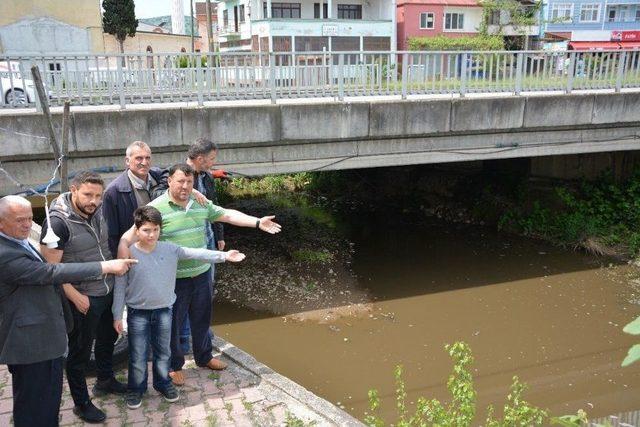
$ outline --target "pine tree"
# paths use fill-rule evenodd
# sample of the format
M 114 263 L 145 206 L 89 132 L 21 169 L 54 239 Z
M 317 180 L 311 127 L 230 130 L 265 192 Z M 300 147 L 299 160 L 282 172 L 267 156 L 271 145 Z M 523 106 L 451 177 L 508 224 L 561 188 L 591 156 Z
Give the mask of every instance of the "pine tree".
M 115 36 L 119 44 L 120 52 L 124 54 L 124 42 L 127 36 L 131 37 L 135 36 L 138 22 L 135 16 L 135 5 L 134 0 L 104 0 L 102 4 L 104 10 L 102 20 L 104 32 Z

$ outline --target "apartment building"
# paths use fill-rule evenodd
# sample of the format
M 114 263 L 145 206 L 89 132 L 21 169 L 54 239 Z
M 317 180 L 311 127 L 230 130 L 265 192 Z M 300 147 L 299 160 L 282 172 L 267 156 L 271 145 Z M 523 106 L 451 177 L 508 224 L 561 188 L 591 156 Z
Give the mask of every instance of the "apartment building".
M 295 1 L 223 0 L 218 3 L 218 37 L 221 51 L 282 52 L 339 51 L 369 51 L 390 50 L 395 44 L 396 33 L 395 10 L 395 0 L 299 0 Z

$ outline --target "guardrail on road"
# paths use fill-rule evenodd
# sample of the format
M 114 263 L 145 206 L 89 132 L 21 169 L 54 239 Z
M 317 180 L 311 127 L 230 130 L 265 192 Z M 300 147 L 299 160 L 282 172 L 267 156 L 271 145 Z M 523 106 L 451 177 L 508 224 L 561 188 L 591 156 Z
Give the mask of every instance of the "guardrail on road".
M 588 52 L 505 51 L 475 52 L 314 52 L 204 54 L 196 53 L 51 56 L 0 56 L 0 79 L 0 107 L 9 108 L 34 107 L 36 102 L 29 70 L 34 63 L 40 68 L 52 105 L 62 105 L 67 98 L 74 105 L 121 105 L 166 102 L 196 102 L 201 105 L 208 101 L 248 99 L 271 99 L 274 103 L 279 99 L 290 98 L 333 97 L 341 100 L 348 96 L 398 95 L 403 98 L 415 94 L 451 94 L 464 96 L 468 93 L 511 93 L 517 95 L 523 92 L 562 91 L 569 93 L 574 90 L 591 89 L 609 89 L 617 92 L 624 88 L 640 88 L 640 50 Z

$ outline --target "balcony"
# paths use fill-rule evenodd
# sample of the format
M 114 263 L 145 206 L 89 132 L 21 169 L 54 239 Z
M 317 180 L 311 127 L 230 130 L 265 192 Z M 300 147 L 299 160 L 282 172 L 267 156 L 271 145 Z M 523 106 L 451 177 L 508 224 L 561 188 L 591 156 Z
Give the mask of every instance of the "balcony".
M 296 36 L 319 37 L 325 36 L 340 37 L 357 37 L 361 36 L 370 37 L 391 37 L 393 33 L 393 20 L 370 20 L 316 19 L 283 19 L 271 18 L 273 19 L 257 20 L 252 22 L 252 33 L 262 36 Z
M 512 25 L 502 25 L 502 35 L 507 36 L 523 36 L 521 35 L 533 36 L 538 35 L 540 30 L 540 26 L 536 25 L 524 27 L 516 27 Z M 500 25 L 488 25 L 488 32 L 491 34 L 497 34 L 500 30 Z

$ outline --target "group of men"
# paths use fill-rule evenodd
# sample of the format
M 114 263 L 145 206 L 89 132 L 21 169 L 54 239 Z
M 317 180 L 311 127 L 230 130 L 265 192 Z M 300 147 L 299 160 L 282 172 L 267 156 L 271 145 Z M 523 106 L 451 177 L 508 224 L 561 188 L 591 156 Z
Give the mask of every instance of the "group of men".
M 118 335 L 114 327 L 112 311 L 114 275 L 123 275 L 136 261 L 129 258 L 135 210 L 152 202 L 162 215 L 161 239 L 186 247 L 203 247 L 222 250 L 225 244 L 221 222 L 258 229 L 273 234 L 281 230 L 270 215 L 258 219 L 235 210 L 218 208 L 221 212 L 213 224 L 198 215 L 199 209 L 192 209 L 194 203 L 211 206 L 217 204 L 214 181 L 210 171 L 216 161 L 217 147 L 212 141 L 202 138 L 191 144 L 185 164 L 165 170 L 152 167 L 150 147 L 139 140 L 127 146 L 125 161 L 126 170 L 106 187 L 102 178 L 94 172 L 84 171 L 74 176 L 68 193 L 63 193 L 50 204 L 49 219 L 42 225 L 42 239 L 50 227 L 59 238 L 56 248 L 51 248 L 41 242 L 39 252 L 28 241 L 33 216 L 30 203 L 19 195 L 0 198 L 0 270 L 4 273 L 0 279 L 0 363 L 7 364 L 13 379 L 13 418 L 16 426 L 57 426 L 61 399 L 63 359 L 66 359 L 66 376 L 74 403 L 74 413 L 85 422 L 103 422 L 107 416 L 91 402 L 85 376 L 93 347 L 97 371 L 97 381 L 93 390 L 94 395 L 127 393 L 127 386 L 114 378 L 113 351 Z M 180 338 L 189 323 L 195 362 L 200 367 L 216 370 L 225 369 L 226 363 L 213 357 L 209 324 L 212 313 L 214 272 L 211 264 L 194 260 L 178 264 L 171 330 L 171 380 L 177 387 L 185 384 L 183 372 L 185 345 Z M 206 235 L 194 235 L 194 222 L 204 222 L 198 233 Z

